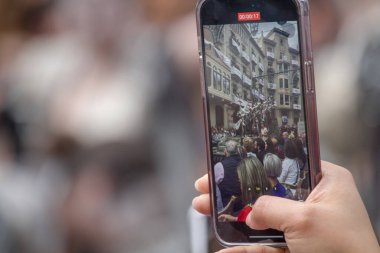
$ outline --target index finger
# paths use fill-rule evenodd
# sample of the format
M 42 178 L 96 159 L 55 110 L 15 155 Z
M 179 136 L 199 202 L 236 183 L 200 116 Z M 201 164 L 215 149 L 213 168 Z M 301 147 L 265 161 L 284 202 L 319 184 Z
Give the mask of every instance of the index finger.
M 195 189 L 201 193 L 205 194 L 209 193 L 209 178 L 207 174 L 205 175 L 197 180 L 196 179 L 195 185 Z

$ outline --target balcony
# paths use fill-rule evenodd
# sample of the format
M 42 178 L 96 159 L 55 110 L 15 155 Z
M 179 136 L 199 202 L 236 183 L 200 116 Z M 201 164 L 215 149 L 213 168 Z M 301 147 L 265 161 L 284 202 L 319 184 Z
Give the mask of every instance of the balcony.
M 293 109 L 297 110 L 301 110 L 301 105 L 295 104 L 293 105 Z
M 226 65 L 230 67 L 231 67 L 231 59 L 224 54 L 223 53 L 223 52 L 218 49 L 215 46 L 214 49 L 217 55 L 225 64 Z
M 242 78 L 242 73 L 237 67 L 233 66 L 231 68 L 231 73 L 232 77 L 235 77 L 241 80 Z
M 267 57 L 270 58 L 274 59 L 275 57 L 274 58 L 274 53 L 272 52 L 267 52 Z
M 293 94 L 300 95 L 301 93 L 300 89 L 297 88 L 293 88 L 292 92 L 293 90 Z
M 236 40 L 232 38 L 231 41 L 232 48 L 233 48 L 239 53 L 241 53 L 241 49 L 239 44 Z
M 293 60 L 291 61 L 292 65 L 297 66 L 299 66 L 300 65 L 298 60 Z
M 253 62 L 257 64 L 258 63 L 258 59 L 256 55 L 252 54 L 251 53 L 251 58 Z
M 219 90 L 212 88 L 214 87 L 209 87 L 208 91 L 211 96 L 212 94 L 212 97 L 215 97 L 226 100 L 226 101 L 233 102 L 233 99 L 232 94 L 227 94 L 222 91 L 224 90 L 220 91 Z
M 264 71 L 264 65 L 262 63 L 258 63 L 259 68 L 263 71 Z
M 247 75 L 243 74 L 243 83 L 248 84 L 246 85 L 252 86 L 252 81 Z
M 277 88 L 277 84 L 271 83 L 269 83 L 268 86 L 269 89 L 276 90 Z
M 283 55 L 281 59 L 279 60 L 286 62 L 288 62 L 288 56 L 287 55 Z
M 265 100 L 265 96 L 262 94 L 260 94 L 259 97 L 261 100 Z
M 260 85 L 264 86 L 264 80 L 262 78 L 258 78 L 258 80 L 257 80 Z
M 247 63 L 249 63 L 250 62 L 249 55 L 244 51 L 241 52 L 242 56 L 242 60 L 246 62 Z

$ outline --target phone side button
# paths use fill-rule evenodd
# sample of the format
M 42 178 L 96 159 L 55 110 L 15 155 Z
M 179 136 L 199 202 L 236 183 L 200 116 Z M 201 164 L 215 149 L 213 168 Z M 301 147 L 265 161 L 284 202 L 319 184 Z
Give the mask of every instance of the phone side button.
M 205 98 L 206 96 L 205 87 L 206 87 L 205 84 L 204 72 L 203 63 L 204 65 L 203 60 L 203 56 L 201 52 L 199 52 L 199 62 L 201 71 L 200 75 L 201 73 L 201 94 L 202 98 L 206 99 Z
M 313 66 L 312 61 L 307 61 L 305 62 L 306 72 L 306 92 L 309 93 L 314 93 L 313 80 Z
M 202 85 L 201 90 L 201 95 L 203 99 L 206 99 L 206 93 L 204 87 L 204 85 Z

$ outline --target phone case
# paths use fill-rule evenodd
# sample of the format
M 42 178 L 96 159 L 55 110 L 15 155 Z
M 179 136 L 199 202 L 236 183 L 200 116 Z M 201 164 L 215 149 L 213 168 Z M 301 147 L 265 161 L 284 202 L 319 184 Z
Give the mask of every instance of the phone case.
M 299 25 L 301 57 L 301 64 L 303 65 L 301 73 L 303 78 L 304 88 L 305 113 L 307 126 L 308 140 L 307 146 L 309 151 L 310 174 L 311 180 L 311 189 L 313 189 L 318 183 L 321 177 L 319 144 L 315 89 L 313 63 L 309 11 L 310 13 L 308 0 L 293 0 L 297 7 Z M 200 11 L 202 6 L 207 0 L 198 0 L 196 10 L 197 30 L 199 54 L 202 97 L 205 135 L 206 136 L 207 164 L 209 178 L 213 178 L 211 166 L 212 166 L 210 150 L 210 139 L 207 102 L 206 93 L 207 88 L 205 82 L 204 57 L 202 47 L 202 32 Z M 224 241 L 217 233 L 215 220 L 213 217 L 213 228 L 217 239 L 223 246 L 228 247 L 246 245 L 252 245 L 255 243 L 233 243 Z M 260 243 L 260 245 L 264 245 L 276 247 L 286 247 L 286 243 Z M 215 193 L 214 195 L 212 184 L 211 186 L 213 180 L 209 180 L 209 185 L 211 196 L 211 206 L 213 206 Z M 212 208 L 212 215 L 214 218 L 216 214 L 214 208 Z

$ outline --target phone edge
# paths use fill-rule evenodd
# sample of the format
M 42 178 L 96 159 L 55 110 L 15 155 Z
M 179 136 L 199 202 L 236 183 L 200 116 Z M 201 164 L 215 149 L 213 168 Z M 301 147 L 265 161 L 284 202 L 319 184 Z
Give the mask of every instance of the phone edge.
M 312 138 L 308 137 L 308 143 L 311 184 L 312 191 L 319 182 L 321 177 L 321 169 L 318 128 L 316 101 L 314 75 L 311 39 L 310 13 L 308 0 L 292 0 L 297 7 L 298 18 L 300 29 L 300 35 L 301 57 L 301 63 L 305 66 L 302 68 L 304 100 L 305 105 L 305 114 L 307 123 L 306 128 L 308 133 L 312 133 Z M 203 121 L 206 140 L 207 172 L 210 179 L 213 178 L 211 166 L 210 141 L 207 101 L 206 96 L 205 83 L 204 59 L 202 42 L 201 19 L 200 14 L 202 6 L 207 0 L 198 0 L 196 6 L 196 15 L 197 37 L 200 71 L 200 79 L 203 115 Z M 287 247 L 287 243 L 232 243 L 224 241 L 219 235 L 217 231 L 215 219 L 214 196 L 214 187 L 209 179 L 210 198 L 210 202 L 212 219 L 212 227 L 217 241 L 224 247 L 259 245 L 283 248 Z

